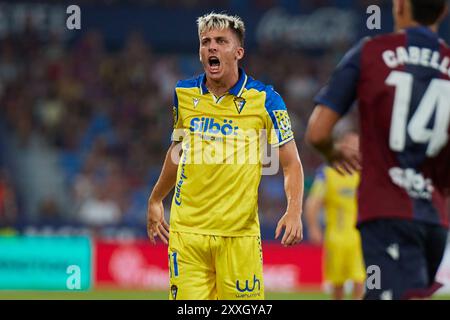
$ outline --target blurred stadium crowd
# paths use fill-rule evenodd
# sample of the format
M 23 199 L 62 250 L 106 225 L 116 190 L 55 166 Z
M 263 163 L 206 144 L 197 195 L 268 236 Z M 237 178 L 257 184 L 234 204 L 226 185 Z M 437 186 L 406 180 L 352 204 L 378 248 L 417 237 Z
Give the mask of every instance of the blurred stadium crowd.
M 172 124 L 172 107 L 173 89 L 176 81 L 202 72 L 197 54 L 159 53 L 137 33 L 130 34 L 121 48 L 114 50 L 108 49 L 104 42 L 102 33 L 91 31 L 73 43 L 67 43 L 55 36 L 43 42 L 30 26 L 19 36 L 2 38 L 0 42 L 0 233 L 88 232 L 103 236 L 126 235 L 145 236 L 147 197 L 158 177 L 170 139 Z M 321 53 L 266 46 L 253 50 L 247 54 L 242 64 L 248 74 L 275 87 L 287 104 L 305 170 L 306 193 L 321 159 L 303 142 L 305 126 L 313 107 L 312 98 L 326 81 L 341 56 L 352 43 L 340 43 Z M 263 176 L 260 189 L 260 216 L 263 238 L 272 239 L 276 221 L 284 213 L 285 205 L 282 173 L 275 176 Z M 200 6 L 202 1 L 173 1 L 166 3 L 195 3 Z M 318 6 L 331 1 L 311 1 Z M 168 215 L 171 196 L 166 201 Z

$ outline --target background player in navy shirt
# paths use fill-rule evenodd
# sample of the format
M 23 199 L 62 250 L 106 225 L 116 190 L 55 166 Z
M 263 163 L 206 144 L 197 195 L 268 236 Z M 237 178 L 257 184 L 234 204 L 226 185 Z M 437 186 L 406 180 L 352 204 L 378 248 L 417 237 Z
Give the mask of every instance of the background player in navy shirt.
M 448 7 L 445 0 L 393 0 L 393 10 L 396 33 L 364 39 L 348 52 L 337 67 L 329 82 L 318 94 L 315 99 L 316 106 L 310 118 L 306 138 L 337 170 L 343 173 L 361 170 L 361 181 L 358 191 L 358 225 L 360 229 L 366 266 L 377 265 L 381 271 L 381 288 L 366 288 L 366 299 L 399 299 L 430 296 L 439 286 L 434 279 L 445 249 L 448 224 L 447 199 L 450 180 L 450 148 L 449 141 L 450 105 L 450 48 L 437 35 L 438 25 L 447 13 Z M 344 145 L 336 145 L 332 139 L 332 130 L 339 119 L 347 113 L 356 100 L 358 104 L 361 138 L 360 151 Z

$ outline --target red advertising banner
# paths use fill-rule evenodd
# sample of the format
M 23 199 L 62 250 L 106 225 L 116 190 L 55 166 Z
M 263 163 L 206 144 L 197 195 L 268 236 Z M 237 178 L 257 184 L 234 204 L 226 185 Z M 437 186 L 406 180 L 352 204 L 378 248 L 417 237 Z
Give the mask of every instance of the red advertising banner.
M 95 241 L 95 285 L 99 287 L 112 286 L 120 288 L 156 290 L 168 290 L 168 257 L 167 246 L 160 244 L 152 246 L 146 241 L 119 242 Z M 264 276 L 266 291 L 288 291 L 314 287 L 319 288 L 322 284 L 322 248 L 305 244 L 287 248 L 283 247 L 277 243 L 263 243 Z
M 270 291 L 286 291 L 297 290 L 306 288 L 320 288 L 323 280 L 322 269 L 322 247 L 303 244 L 291 247 L 284 247 L 277 243 L 272 243 L 268 242 L 263 244 L 264 277 L 266 289 Z
M 95 248 L 95 262 L 94 269 L 96 286 L 115 286 L 121 288 L 158 290 L 166 290 L 168 286 L 168 257 L 167 246 L 160 244 L 152 246 L 146 241 L 119 242 L 115 241 L 96 241 Z

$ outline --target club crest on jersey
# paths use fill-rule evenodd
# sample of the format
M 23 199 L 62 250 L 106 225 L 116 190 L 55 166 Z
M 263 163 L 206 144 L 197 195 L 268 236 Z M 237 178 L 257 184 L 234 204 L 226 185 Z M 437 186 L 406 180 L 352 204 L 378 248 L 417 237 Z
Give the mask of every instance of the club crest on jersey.
M 244 98 L 240 97 L 235 97 L 234 100 L 234 102 L 236 109 L 238 112 L 240 114 L 246 102 L 246 100 Z
M 193 98 L 194 109 L 195 108 L 196 108 L 200 100 L 201 99 L 195 98 Z

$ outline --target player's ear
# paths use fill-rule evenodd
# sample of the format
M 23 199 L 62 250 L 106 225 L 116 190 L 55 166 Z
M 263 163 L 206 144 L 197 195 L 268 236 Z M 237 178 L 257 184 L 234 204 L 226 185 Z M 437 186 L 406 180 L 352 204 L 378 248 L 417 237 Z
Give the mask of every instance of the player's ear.
M 199 35 L 199 52 L 198 50 L 199 54 L 199 58 L 200 62 L 202 62 L 201 49 L 201 39 Z
M 393 1 L 393 3 L 394 8 L 392 9 L 394 10 L 394 14 L 398 16 L 403 16 L 405 11 L 405 0 L 397 0 Z
M 438 20 L 438 23 L 442 22 L 447 16 L 449 13 L 449 6 L 450 5 L 446 4 L 443 11 L 440 16 Z
M 397 31 L 401 29 L 405 26 L 405 18 L 407 21 L 407 9 L 408 11 L 407 3 L 411 0 L 394 0 L 393 3 L 393 10 L 392 8 L 395 24 L 395 28 Z
M 236 51 L 236 56 L 235 54 L 236 60 L 241 60 L 244 56 L 245 51 L 244 48 L 239 46 Z

